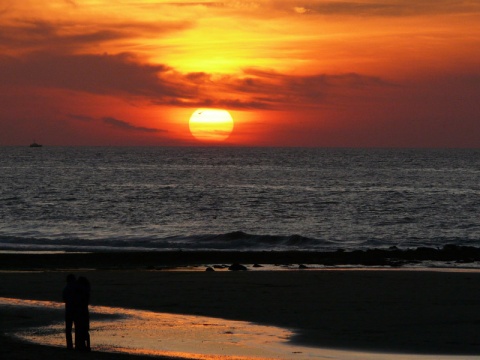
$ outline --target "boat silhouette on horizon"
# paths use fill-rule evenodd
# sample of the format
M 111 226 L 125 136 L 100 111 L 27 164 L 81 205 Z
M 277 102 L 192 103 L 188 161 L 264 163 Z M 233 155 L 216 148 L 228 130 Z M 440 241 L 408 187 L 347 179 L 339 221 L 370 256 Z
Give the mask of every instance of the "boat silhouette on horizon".
M 32 147 L 36 148 L 41 147 L 44 145 L 38 144 L 38 143 L 34 141 L 34 142 L 29 145 L 29 147 Z

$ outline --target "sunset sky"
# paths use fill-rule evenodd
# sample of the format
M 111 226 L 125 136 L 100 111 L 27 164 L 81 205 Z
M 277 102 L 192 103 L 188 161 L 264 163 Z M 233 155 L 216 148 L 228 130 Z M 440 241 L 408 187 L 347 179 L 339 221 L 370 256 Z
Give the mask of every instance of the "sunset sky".
M 480 1 L 426 0 L 313 0 L 307 1 L 277 0 L 176 1 L 138 0 L 0 0 L 0 145 L 27 145 L 34 140 L 49 145 L 207 145 L 189 134 L 189 117 L 199 108 L 228 109 L 234 120 L 234 131 L 221 145 L 260 146 L 380 147 L 480 147 Z

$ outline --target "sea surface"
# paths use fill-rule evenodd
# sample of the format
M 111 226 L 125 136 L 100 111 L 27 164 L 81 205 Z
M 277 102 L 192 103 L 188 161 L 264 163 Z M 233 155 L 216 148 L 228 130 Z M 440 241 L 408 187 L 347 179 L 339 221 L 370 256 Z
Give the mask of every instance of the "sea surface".
M 414 149 L 327 149 L 293 148 L 168 147 L 0 147 L 0 250 L 29 251 L 196 250 L 331 250 L 344 249 L 441 247 L 448 244 L 480 246 L 480 150 L 456 149 L 436 150 Z

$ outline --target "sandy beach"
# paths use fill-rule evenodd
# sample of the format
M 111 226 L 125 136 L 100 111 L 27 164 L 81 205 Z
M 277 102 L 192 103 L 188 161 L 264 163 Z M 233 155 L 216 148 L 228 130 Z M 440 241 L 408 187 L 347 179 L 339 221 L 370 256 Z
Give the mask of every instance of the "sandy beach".
M 272 325 L 294 330 L 295 334 L 290 341 L 301 345 L 372 352 L 415 354 L 480 355 L 480 273 L 461 271 L 456 272 L 407 270 L 318 270 L 258 271 L 253 268 L 242 272 L 222 271 L 215 272 L 150 270 L 143 268 L 85 270 L 75 269 L 65 263 L 62 270 L 45 264 L 34 271 L 16 271 L 10 267 L 0 274 L 0 297 L 56 301 L 61 301 L 61 293 L 67 272 L 87 276 L 92 284 L 92 305 L 120 307 L 176 314 L 186 314 L 247 321 L 265 325 Z M 2 335 L 0 349 L 2 359 L 19 359 L 34 358 L 38 359 L 57 358 L 80 358 L 83 354 L 72 354 L 61 348 L 20 343 Z M 2 333 L 61 320 L 60 312 L 11 311 L 0 305 Z M 95 350 L 91 355 L 98 359 L 133 358 L 137 356 L 102 353 Z M 18 264 L 22 267 L 29 264 Z

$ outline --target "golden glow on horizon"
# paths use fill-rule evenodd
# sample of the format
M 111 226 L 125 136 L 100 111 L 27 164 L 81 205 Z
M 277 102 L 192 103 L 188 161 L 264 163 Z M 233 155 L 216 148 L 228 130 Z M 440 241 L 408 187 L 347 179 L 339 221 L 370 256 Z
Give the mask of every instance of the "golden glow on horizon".
M 229 137 L 233 130 L 234 124 L 233 119 L 229 112 L 225 110 L 215 109 L 197 109 L 190 118 L 189 123 L 189 128 L 191 133 L 197 140 L 204 141 L 224 141 Z

